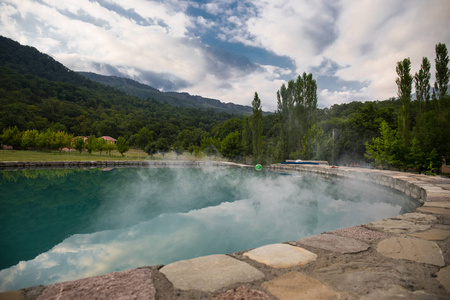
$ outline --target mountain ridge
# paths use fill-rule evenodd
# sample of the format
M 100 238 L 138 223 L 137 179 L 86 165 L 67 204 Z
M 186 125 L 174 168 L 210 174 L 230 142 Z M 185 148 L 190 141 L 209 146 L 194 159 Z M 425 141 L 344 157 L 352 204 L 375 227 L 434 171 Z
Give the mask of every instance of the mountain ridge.
M 169 92 L 162 92 L 154 88 L 131 79 L 114 76 L 107 76 L 89 72 L 77 72 L 70 69 L 49 55 L 41 52 L 34 47 L 26 45 L 22 45 L 18 42 L 4 36 L 0 36 L 0 43 L 1 47 L 0 56 L 0 65 L 14 70 L 22 74 L 34 75 L 51 81 L 72 84 L 79 87 L 96 88 L 100 84 L 117 89 L 123 93 L 145 100 L 152 99 L 159 102 L 181 107 L 207 110 L 212 109 L 218 112 L 223 112 L 242 115 L 252 115 L 252 107 L 231 103 L 224 103 L 216 99 L 205 98 L 201 96 L 192 96 L 187 93 Z
M 146 99 L 151 98 L 159 102 L 167 103 L 176 106 L 192 108 L 199 108 L 206 109 L 211 108 L 217 111 L 223 111 L 231 113 L 244 114 L 248 115 L 252 114 L 252 107 L 233 103 L 225 103 L 219 100 L 210 98 L 206 98 L 199 95 L 191 95 L 186 92 L 162 92 L 157 89 L 129 78 L 114 76 L 108 76 L 99 74 L 92 72 L 86 72 L 78 71 L 77 73 L 93 81 L 115 87 L 129 95 L 137 97 L 141 99 Z

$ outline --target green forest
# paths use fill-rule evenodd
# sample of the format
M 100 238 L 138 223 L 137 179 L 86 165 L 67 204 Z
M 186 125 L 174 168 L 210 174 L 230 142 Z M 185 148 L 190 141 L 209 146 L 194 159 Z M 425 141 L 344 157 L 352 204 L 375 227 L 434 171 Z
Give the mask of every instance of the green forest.
M 450 154 L 450 99 L 447 93 L 449 79 L 448 54 L 445 43 L 436 45 L 435 69 L 435 84 L 431 84 L 431 61 L 424 57 L 419 71 L 412 75 L 410 58 L 406 58 L 396 64 L 398 93 L 397 97 L 381 101 L 356 102 L 334 105 L 329 108 L 318 109 L 317 85 L 314 75 L 305 73 L 282 85 L 271 101 L 277 101 L 277 112 L 269 114 L 262 113 L 261 100 L 255 91 L 250 115 L 224 112 L 207 108 L 187 108 L 160 102 L 152 98 L 142 99 L 127 94 L 117 89 L 90 80 L 68 69 L 50 57 L 31 47 L 23 46 L 9 39 L 0 37 L 0 123 L 1 143 L 19 149 L 60 150 L 67 147 L 81 151 L 110 151 L 115 146 L 122 154 L 130 147 L 144 150 L 150 155 L 172 151 L 179 153 L 186 151 L 196 155 L 221 155 L 231 160 L 264 164 L 283 161 L 287 159 L 325 160 L 334 165 L 364 165 L 369 163 L 377 167 L 434 172 Z M 119 140 L 113 147 L 101 141 L 100 136 L 110 136 Z M 86 141 L 76 137 L 89 137 Z M 412 93 L 415 89 L 415 100 Z

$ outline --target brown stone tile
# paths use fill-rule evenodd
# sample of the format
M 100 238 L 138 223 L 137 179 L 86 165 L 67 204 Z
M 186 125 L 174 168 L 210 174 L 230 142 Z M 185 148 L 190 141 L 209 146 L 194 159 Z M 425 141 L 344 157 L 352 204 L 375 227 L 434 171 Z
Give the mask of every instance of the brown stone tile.
M 440 215 L 445 215 L 450 216 L 450 209 L 445 208 L 431 207 L 421 207 L 416 210 L 423 213 L 430 213 Z
M 450 236 L 450 231 L 446 230 L 436 229 L 431 229 L 426 231 L 410 234 L 408 235 L 411 236 L 416 237 L 428 240 L 444 240 L 448 237 Z
M 309 277 L 298 272 L 291 272 L 277 278 L 262 284 L 262 287 L 267 291 L 276 297 L 281 300 L 294 299 L 308 299 L 312 300 L 317 299 L 338 299 L 340 298 L 339 294 L 332 290 L 316 279 Z
M 391 258 L 402 259 L 439 266 L 441 267 L 446 265 L 441 250 L 436 243 L 420 239 L 400 237 L 385 239 L 379 243 L 378 242 L 377 251 L 383 255 Z
M 212 255 L 208 256 L 187 260 L 179 261 L 165 266 L 160 270 L 174 286 L 175 288 L 183 290 L 197 290 L 207 292 L 214 292 L 220 289 L 236 283 L 245 282 L 249 282 L 261 279 L 265 276 L 262 272 L 253 267 L 248 264 L 226 255 Z
M 20 290 L 16 290 L 18 291 L 12 291 L 4 292 L 0 293 L 0 300 L 26 300 L 25 294 Z
M 450 266 L 446 266 L 448 267 L 443 268 L 436 274 L 437 276 L 437 280 L 443 285 L 446 290 L 450 293 Z
M 312 261 L 316 260 L 317 256 L 316 254 L 299 247 L 289 245 L 285 244 L 272 244 L 257 248 L 246 253 L 244 255 L 248 257 L 253 260 L 260 262 L 275 268 L 285 268 L 295 266 L 299 266 L 304 265 Z

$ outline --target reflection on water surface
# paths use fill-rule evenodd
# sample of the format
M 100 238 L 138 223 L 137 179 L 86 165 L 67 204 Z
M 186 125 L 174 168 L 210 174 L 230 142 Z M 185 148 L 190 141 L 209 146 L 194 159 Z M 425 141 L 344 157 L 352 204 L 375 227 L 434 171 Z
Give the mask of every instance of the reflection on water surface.
M 403 196 L 386 189 L 338 179 L 328 180 L 309 174 L 293 173 L 291 177 L 269 171 L 257 172 L 253 169 L 221 168 L 123 168 L 106 171 L 99 169 L 78 169 L 7 171 L 0 172 L 0 270 L 0 291 L 12 290 L 30 286 L 74 279 L 147 265 L 165 264 L 204 255 L 236 252 L 271 243 L 293 240 L 331 230 L 370 222 L 379 219 L 394 216 L 414 209 L 416 204 Z

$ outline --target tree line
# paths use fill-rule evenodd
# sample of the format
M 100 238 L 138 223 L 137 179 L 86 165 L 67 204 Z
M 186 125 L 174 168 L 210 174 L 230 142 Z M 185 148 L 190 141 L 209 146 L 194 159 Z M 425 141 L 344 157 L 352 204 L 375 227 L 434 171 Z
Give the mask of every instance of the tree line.
M 80 152 L 80 153 L 85 150 L 90 154 L 94 151 L 100 152 L 100 156 L 104 150 L 111 156 L 111 151 L 117 150 L 122 155 L 130 149 L 128 143 L 124 137 L 119 137 L 116 143 L 109 142 L 101 137 L 97 138 L 93 135 L 92 135 L 85 139 L 84 137 L 80 136 L 76 137 L 63 131 L 54 131 L 50 129 L 43 131 L 39 131 L 35 129 L 23 131 L 21 131 L 15 126 L 3 130 L 3 132 L 0 136 L 2 143 L 10 146 L 14 149 L 39 150 L 56 150 L 63 151 L 65 148 L 69 150 L 74 149 Z
M 420 172 L 427 171 L 436 171 L 442 165 L 443 159 L 450 159 L 450 98 L 447 91 L 449 81 L 448 56 L 446 45 L 439 42 L 435 48 L 436 53 L 435 66 L 436 70 L 434 88 L 431 88 L 431 62 L 424 56 L 419 72 L 411 75 L 411 63 L 409 58 L 399 61 L 396 65 L 398 93 L 398 97 L 383 101 L 359 102 L 337 105 L 322 109 L 317 109 L 317 86 L 312 74 L 305 74 L 282 85 L 277 94 L 277 110 L 275 114 L 263 117 L 258 112 L 261 104 L 256 92 L 253 103 L 253 116 L 243 118 L 242 143 L 242 155 L 251 155 L 254 162 L 275 162 L 287 159 L 326 160 L 333 164 L 353 164 L 360 165 L 369 163 L 378 167 L 404 169 L 414 169 Z M 416 100 L 412 101 L 412 86 L 414 82 Z
M 415 168 L 418 172 L 436 170 L 442 163 L 443 158 L 448 160 L 450 156 L 450 98 L 447 92 L 450 72 L 448 68 L 449 58 L 446 44 L 438 43 L 435 48 L 436 53 L 435 64 L 435 79 L 434 88 L 431 88 L 430 80 L 431 76 L 431 64 L 427 57 L 423 57 L 420 70 L 413 75 L 411 73 L 411 62 L 409 57 L 398 62 L 396 68 L 398 76 L 396 83 L 398 87 L 398 96 L 401 103 L 397 127 L 391 127 L 385 121 L 380 126 L 380 136 L 373 139 L 371 143 L 366 144 L 367 152 L 366 156 L 373 161 L 375 165 L 387 167 L 393 166 L 399 169 Z M 414 104 L 416 111 L 415 116 L 411 115 L 412 102 L 411 95 L 413 82 L 416 93 L 416 100 Z

